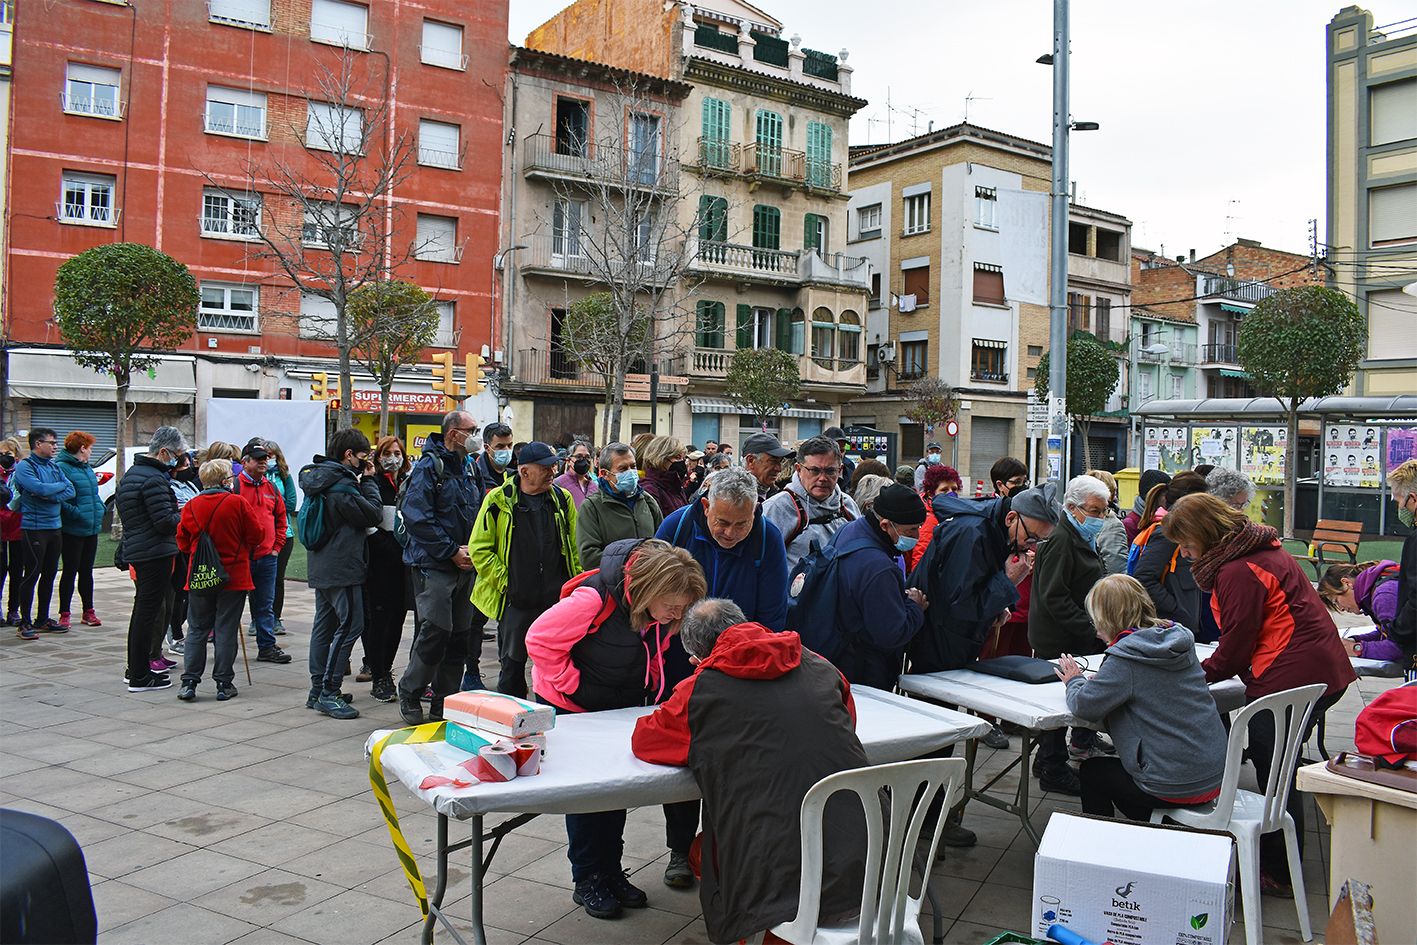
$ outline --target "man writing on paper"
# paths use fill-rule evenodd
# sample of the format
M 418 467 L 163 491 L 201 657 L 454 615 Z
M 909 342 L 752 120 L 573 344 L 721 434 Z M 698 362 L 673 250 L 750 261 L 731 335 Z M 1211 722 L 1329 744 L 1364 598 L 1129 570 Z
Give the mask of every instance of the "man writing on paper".
M 696 669 L 654 713 L 638 720 L 631 742 L 635 756 L 651 763 L 690 767 L 704 797 L 700 897 L 709 939 L 717 944 L 736 941 L 795 918 L 798 905 L 800 866 L 799 808 L 808 789 L 825 775 L 867 765 L 866 755 L 854 732 L 855 713 L 849 684 L 830 663 L 803 647 L 796 632 L 775 632 L 749 621 L 733 601 L 709 598 L 691 606 L 682 617 L 679 635 Z M 857 855 L 865 842 L 865 823 L 856 797 L 840 793 L 826 805 L 823 829 L 822 922 L 837 924 L 857 914 L 865 865 Z M 780 828 L 771 844 L 763 844 L 760 826 L 771 822 Z

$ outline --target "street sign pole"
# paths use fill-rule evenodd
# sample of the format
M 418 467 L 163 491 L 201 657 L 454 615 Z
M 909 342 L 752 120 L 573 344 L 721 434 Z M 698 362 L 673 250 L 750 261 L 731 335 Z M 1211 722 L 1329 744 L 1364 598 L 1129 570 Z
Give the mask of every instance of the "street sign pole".
M 1067 311 L 1069 171 L 1069 0 L 1054 0 L 1054 47 L 1053 51 L 1054 111 L 1052 159 L 1050 250 L 1050 356 L 1048 412 L 1050 427 L 1048 441 L 1049 478 L 1067 480 L 1069 436 L 1066 404 L 1067 366 Z

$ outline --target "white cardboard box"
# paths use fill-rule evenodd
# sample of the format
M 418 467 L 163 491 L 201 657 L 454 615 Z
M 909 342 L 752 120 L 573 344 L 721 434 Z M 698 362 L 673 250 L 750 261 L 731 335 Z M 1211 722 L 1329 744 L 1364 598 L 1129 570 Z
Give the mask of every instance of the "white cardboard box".
M 1224 945 L 1231 924 L 1233 898 L 1233 839 L 1224 834 L 1057 813 L 1050 820 L 1035 858 L 1032 919 L 1034 937 L 1045 940 L 1047 927 L 1057 922 L 1093 942 L 1117 945 Z

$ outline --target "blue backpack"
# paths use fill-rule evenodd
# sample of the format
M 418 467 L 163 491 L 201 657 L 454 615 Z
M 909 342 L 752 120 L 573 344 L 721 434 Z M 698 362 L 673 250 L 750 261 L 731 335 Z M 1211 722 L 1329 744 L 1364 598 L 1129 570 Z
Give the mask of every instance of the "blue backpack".
M 804 645 L 829 661 L 835 662 L 848 648 L 853 641 L 854 633 L 838 623 L 838 583 L 840 562 L 850 554 L 872 545 L 874 539 L 867 535 L 838 545 L 835 537 L 825 548 L 819 548 L 814 540 L 811 544 L 808 553 L 800 559 L 790 578 L 785 629 L 797 631 Z

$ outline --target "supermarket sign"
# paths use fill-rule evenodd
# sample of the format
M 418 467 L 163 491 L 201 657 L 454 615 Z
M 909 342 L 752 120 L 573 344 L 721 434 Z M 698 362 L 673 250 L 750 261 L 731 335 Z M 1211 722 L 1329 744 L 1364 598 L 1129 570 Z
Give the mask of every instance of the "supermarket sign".
M 389 395 L 389 409 L 394 412 L 440 414 L 445 412 L 444 394 L 435 392 L 411 392 L 391 391 Z M 357 412 L 375 412 L 380 409 L 381 393 L 379 389 L 354 389 L 353 394 L 353 410 Z

